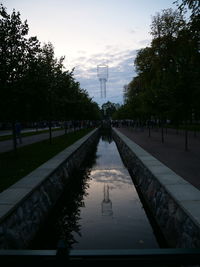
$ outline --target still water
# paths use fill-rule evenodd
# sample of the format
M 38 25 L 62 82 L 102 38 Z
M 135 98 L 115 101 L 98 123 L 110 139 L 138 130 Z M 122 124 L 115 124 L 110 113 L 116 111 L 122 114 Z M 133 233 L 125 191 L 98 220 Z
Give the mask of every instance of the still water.
M 52 248 L 58 240 L 64 240 L 71 249 L 114 249 L 157 248 L 158 244 L 154 235 L 152 228 L 146 215 L 130 176 L 121 159 L 115 143 L 112 139 L 104 140 L 100 138 L 97 148 L 96 153 L 93 157 L 93 165 L 86 168 L 82 174 L 83 176 L 82 180 L 74 178 L 74 187 L 70 184 L 71 190 L 66 192 L 62 202 L 62 206 L 58 207 L 56 213 L 52 221 L 46 229 L 46 237 L 42 238 L 47 241 L 43 248 Z

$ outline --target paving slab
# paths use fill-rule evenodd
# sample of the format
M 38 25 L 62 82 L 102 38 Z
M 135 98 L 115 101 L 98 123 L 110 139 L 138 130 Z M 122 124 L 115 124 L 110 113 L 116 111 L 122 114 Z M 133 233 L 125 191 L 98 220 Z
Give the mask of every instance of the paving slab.
M 200 191 L 190 184 L 189 183 L 187 184 L 180 184 L 166 185 L 165 188 L 172 194 L 174 198 L 180 202 L 181 201 L 200 201 Z
M 199 226 L 200 228 L 200 214 L 199 210 L 200 204 L 200 200 L 194 200 L 196 201 L 192 200 L 194 201 L 182 201 L 182 206 L 186 208 L 187 209 L 187 213 L 188 211 L 193 217 L 195 221 Z
M 18 203 L 26 197 L 30 191 L 30 189 L 28 188 L 10 188 L 4 191 L 0 194 L 0 204 L 14 205 L 14 204 Z
M 12 204 L 0 204 L 0 222 L 7 213 L 8 215 L 8 212 L 11 212 L 13 207 L 15 206 Z
M 162 185 L 166 186 L 167 185 L 171 185 L 184 184 L 188 184 L 188 182 L 180 177 L 180 176 L 175 174 L 175 173 L 168 174 L 164 173 L 165 174 L 160 173 L 160 174 L 156 176 L 156 177 Z

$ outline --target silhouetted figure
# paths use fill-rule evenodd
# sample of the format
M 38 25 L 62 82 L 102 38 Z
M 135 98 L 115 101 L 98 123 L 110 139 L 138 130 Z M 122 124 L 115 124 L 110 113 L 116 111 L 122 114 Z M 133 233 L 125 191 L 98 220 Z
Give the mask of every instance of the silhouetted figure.
M 16 134 L 16 144 L 18 139 L 20 145 L 21 143 L 22 145 L 21 131 L 21 126 L 20 122 L 16 122 L 15 126 Z

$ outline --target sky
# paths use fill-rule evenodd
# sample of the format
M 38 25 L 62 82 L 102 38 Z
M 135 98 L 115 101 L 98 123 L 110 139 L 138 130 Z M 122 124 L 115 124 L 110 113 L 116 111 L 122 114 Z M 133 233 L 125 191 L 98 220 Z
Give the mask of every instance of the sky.
M 136 75 L 134 67 L 134 60 L 138 50 L 149 45 L 151 41 L 150 28 L 152 18 L 156 13 L 168 8 L 176 9 L 176 5 L 173 4 L 174 0 L 4 0 L 0 1 L 7 9 L 10 14 L 13 9 L 20 12 L 23 21 L 27 19 L 30 36 L 37 36 L 41 44 L 49 42 L 53 44 L 56 57 L 66 56 L 64 63 L 66 70 L 70 70 L 75 67 L 74 77 L 80 84 L 81 88 L 86 89 L 90 97 L 101 106 L 104 103 L 108 101 L 115 103 L 123 104 L 123 89 L 124 85 L 129 83 Z M 100 87 L 100 83 L 97 76 L 97 65 L 104 64 L 108 65 L 108 79 L 106 83 L 106 98 L 101 98 Z

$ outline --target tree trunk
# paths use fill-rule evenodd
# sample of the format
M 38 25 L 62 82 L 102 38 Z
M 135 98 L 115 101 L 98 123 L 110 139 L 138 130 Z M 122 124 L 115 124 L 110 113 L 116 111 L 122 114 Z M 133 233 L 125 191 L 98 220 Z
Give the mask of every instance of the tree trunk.
M 163 125 L 162 123 L 161 130 L 161 135 L 162 143 L 164 143 L 164 130 Z
M 15 121 L 12 121 L 12 129 L 13 143 L 13 150 L 16 154 L 17 149 L 17 145 L 16 132 Z
M 52 144 L 52 123 L 53 122 L 49 121 L 49 143 Z
M 151 137 L 151 128 L 150 130 L 151 124 L 149 119 L 148 124 L 148 137 Z
M 186 120 L 185 127 L 185 151 L 188 151 L 188 127 L 187 122 Z

